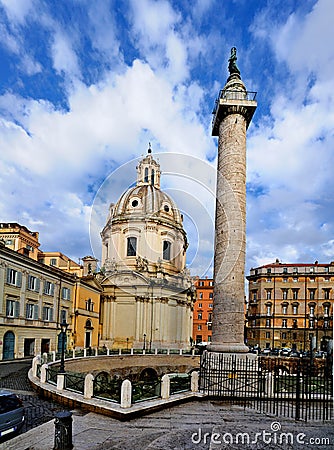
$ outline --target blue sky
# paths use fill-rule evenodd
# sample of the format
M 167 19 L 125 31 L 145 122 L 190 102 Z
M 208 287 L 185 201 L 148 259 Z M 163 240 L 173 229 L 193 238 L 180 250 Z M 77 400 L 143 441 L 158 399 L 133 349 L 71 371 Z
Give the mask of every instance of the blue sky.
M 188 263 L 193 275 L 209 275 L 213 249 L 214 176 L 216 164 L 217 140 L 211 137 L 211 123 L 214 101 L 227 79 L 227 62 L 232 45 L 238 48 L 238 65 L 248 91 L 257 91 L 258 107 L 248 132 L 247 165 L 247 269 L 279 259 L 283 262 L 327 262 L 334 259 L 333 215 L 334 117 L 333 93 L 334 77 L 334 29 L 331 22 L 334 12 L 333 0 L 233 0 L 161 1 L 139 0 L 126 1 L 100 0 L 0 0 L 0 201 L 1 221 L 16 221 L 40 233 L 41 248 L 46 251 L 59 250 L 76 260 L 94 252 L 99 259 L 99 227 L 103 226 L 109 202 L 116 202 L 118 194 L 135 180 L 135 159 L 145 154 L 149 142 L 160 161 L 163 174 L 163 186 L 177 201 L 184 215 L 190 244 Z

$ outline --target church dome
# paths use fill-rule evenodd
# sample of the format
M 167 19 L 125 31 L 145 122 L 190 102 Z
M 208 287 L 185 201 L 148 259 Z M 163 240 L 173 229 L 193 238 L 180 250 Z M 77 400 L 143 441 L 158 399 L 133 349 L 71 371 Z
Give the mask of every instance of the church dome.
M 171 197 L 152 184 L 143 184 L 131 188 L 124 193 L 123 194 L 115 205 L 111 207 L 111 221 L 113 222 L 120 218 L 123 221 L 127 219 L 136 219 L 145 218 L 153 220 L 162 220 L 172 225 L 182 227 L 182 217 L 179 210 Z
M 137 184 L 124 192 L 116 203 L 110 205 L 108 221 L 101 234 L 103 243 L 102 264 L 107 266 L 109 261 L 131 268 L 142 264 L 139 262 L 143 259 L 150 272 L 162 269 L 167 273 L 178 273 L 185 268 L 186 249 L 188 245 L 186 233 L 183 227 L 183 218 L 176 204 L 171 197 L 160 189 L 160 165 L 153 159 L 150 147 L 147 154 L 139 163 L 137 167 Z

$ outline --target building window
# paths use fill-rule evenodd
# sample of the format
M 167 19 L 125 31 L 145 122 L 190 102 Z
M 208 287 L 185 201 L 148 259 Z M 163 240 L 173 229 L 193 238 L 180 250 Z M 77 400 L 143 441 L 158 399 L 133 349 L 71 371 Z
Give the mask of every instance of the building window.
M 44 284 L 44 294 L 49 295 L 54 295 L 54 283 L 47 281 L 45 281 Z
M 294 341 L 295 340 L 297 339 L 297 333 L 293 333 L 292 336 Z
M 329 298 L 330 300 L 330 289 L 324 289 L 324 299 L 328 300 Z
M 282 328 L 287 328 L 287 319 L 282 319 Z
M 288 270 L 285 266 L 283 269 L 283 273 L 286 274 L 288 273 Z
M 314 300 L 315 298 L 315 289 L 311 289 L 313 290 L 309 290 L 309 296 L 310 300 Z
M 296 267 L 294 267 L 293 270 L 294 273 L 298 273 L 298 268 Z
M 284 341 L 287 337 L 287 333 L 286 332 L 282 332 L 281 335 L 281 339 L 284 339 Z
M 252 293 L 253 295 L 253 301 L 255 301 L 256 303 L 257 299 L 257 291 L 256 291 Z
M 208 322 L 212 322 L 212 314 L 211 311 L 208 315 Z
M 267 268 L 267 274 L 271 274 L 271 268 Z
M 312 329 L 314 328 L 314 320 L 310 319 L 312 320 L 309 320 L 309 328 Z
M 201 341 L 202 343 L 202 335 L 196 335 L 196 344 L 200 343 Z
M 166 260 L 170 260 L 171 256 L 171 243 L 168 241 L 163 241 L 163 259 Z
M 285 276 L 285 278 L 283 278 L 283 282 L 286 283 L 288 282 L 288 280 Z
M 267 311 L 266 310 L 266 315 L 269 316 L 271 315 L 271 304 L 267 304 L 269 305 L 266 305 Z
M 69 288 L 65 287 L 63 287 L 62 290 L 62 299 L 69 300 L 71 299 L 71 292 Z
M 6 316 L 8 317 L 15 318 L 19 317 L 19 313 L 20 305 L 19 301 L 14 300 L 10 299 L 7 299 L 6 304 Z
M 30 275 L 28 275 L 28 290 L 30 290 L 34 291 L 39 292 L 40 286 L 40 281 L 37 277 Z
M 211 302 L 209 305 L 209 308 L 213 309 L 211 308 L 213 308 L 213 304 Z
M 128 237 L 127 240 L 127 256 L 136 256 L 137 242 L 137 238 L 135 237 Z
M 13 285 L 17 287 L 21 287 L 22 281 L 22 276 L 21 272 L 15 270 L 10 268 L 7 268 L 7 279 L 6 277 L 7 284 Z
M 266 282 L 272 282 L 272 278 L 270 277 L 269 276 L 266 280 Z
M 322 326 L 326 329 L 329 328 L 329 322 L 326 318 L 324 321 L 324 325 Z
M 202 313 L 198 313 L 197 319 L 200 320 L 202 320 Z
M 48 306 L 43 306 L 43 321 L 45 321 L 49 322 L 53 321 L 53 308 Z
M 213 294 L 211 291 L 209 294 L 209 299 L 213 299 Z
M 202 325 L 198 325 L 197 328 L 198 331 L 202 330 Z
M 148 174 L 148 168 L 146 167 L 145 169 L 144 182 L 148 182 L 149 175 Z
M 299 305 L 295 304 L 292 306 L 293 312 L 294 315 L 298 314 L 298 306 Z
M 56 266 L 57 264 L 57 259 L 55 258 L 51 258 L 50 261 L 50 265 L 52 266 Z
M 271 294 L 272 294 L 271 290 L 272 289 L 266 291 L 266 297 L 267 299 L 271 299 Z
M 283 289 L 282 292 L 282 296 L 283 300 L 287 300 L 288 298 L 288 291 L 287 289 Z
M 89 311 L 93 312 L 94 310 L 94 304 L 92 300 L 93 299 L 88 298 L 90 299 L 86 300 L 86 310 Z
M 209 331 L 212 330 L 212 323 L 210 322 L 207 323 L 208 329 Z
M 266 319 L 266 328 L 270 328 L 271 326 L 271 320 L 270 319 Z
M 67 311 L 65 310 L 61 310 L 60 313 L 60 323 L 66 323 L 67 321 Z
M 312 317 L 314 316 L 315 308 L 315 306 L 311 305 L 310 304 L 309 309 L 310 309 L 309 316 Z
M 202 308 L 202 303 L 198 303 L 198 307 L 201 308 Z
M 324 305 L 323 304 L 324 315 L 325 317 L 329 316 L 330 305 L 328 304 Z
M 30 303 L 27 303 L 26 306 L 26 319 L 34 320 L 38 320 L 38 305 Z
M 283 304 L 282 307 L 282 314 L 286 315 L 287 314 L 288 306 L 287 304 Z
M 294 277 L 293 280 L 294 283 L 297 283 L 298 281 L 298 277 Z
M 210 281 L 209 284 L 209 286 L 214 286 L 214 281 Z
M 313 283 L 314 281 L 315 283 L 315 278 L 314 277 L 310 277 L 309 281 Z
M 298 299 L 298 289 L 293 289 L 293 299 L 296 300 Z
M 199 286 L 204 286 L 204 281 L 199 281 Z
M 270 339 L 271 337 L 271 333 L 270 332 L 266 332 L 266 339 Z
M 208 337 L 208 342 L 211 342 L 211 338 L 213 337 L 209 336 Z
M 293 327 L 294 329 L 298 328 L 298 324 L 297 319 L 294 319 L 293 322 Z
M 203 299 L 203 292 L 199 292 L 199 299 Z

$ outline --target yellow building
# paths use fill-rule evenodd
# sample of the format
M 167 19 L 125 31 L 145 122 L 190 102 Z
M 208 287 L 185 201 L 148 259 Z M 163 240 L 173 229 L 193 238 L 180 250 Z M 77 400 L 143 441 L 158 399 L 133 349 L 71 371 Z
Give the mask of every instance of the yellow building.
M 286 347 L 303 351 L 309 350 L 311 341 L 313 349 L 326 351 L 332 345 L 333 333 L 334 276 L 334 262 L 327 264 L 284 264 L 277 261 L 274 263 L 251 269 L 250 274 L 247 278 L 249 283 L 249 292 L 247 320 L 247 345 L 258 345 L 262 348 L 281 348 Z
M 96 277 L 97 260 L 89 255 L 82 259 L 82 264 L 78 264 L 60 252 L 43 252 L 39 250 L 38 233 L 30 231 L 25 227 L 16 223 L 1 223 L 0 228 L 0 359 L 12 359 L 35 355 L 39 353 L 54 351 L 60 352 L 62 344 L 60 329 L 60 324 L 65 321 L 68 325 L 65 348 L 70 349 L 74 348 L 95 347 L 99 346 L 99 319 L 101 287 Z
M 10 359 L 26 357 L 49 351 L 59 351 L 61 346 L 60 333 L 60 323 L 64 321 L 69 323 L 67 343 L 72 333 L 72 318 L 73 300 L 75 292 L 75 277 L 65 272 L 42 264 L 34 259 L 7 248 L 2 242 L 0 246 L 0 354 L 3 359 Z
M 39 233 L 28 230 L 25 226 L 20 225 L 17 223 L 5 223 L 1 222 L 0 225 L 0 239 L 6 247 L 31 258 L 37 261 L 38 255 L 38 249 L 40 245 L 39 240 Z
M 99 346 L 100 326 L 99 322 L 100 304 L 100 299 L 102 288 L 96 277 L 97 261 L 93 256 L 87 256 L 82 259 L 82 264 L 78 264 L 62 253 L 60 252 L 45 252 L 39 251 L 38 260 L 45 264 L 69 273 L 75 276 L 75 284 L 73 301 L 72 320 L 72 331 L 70 343 L 71 348 L 86 348 Z

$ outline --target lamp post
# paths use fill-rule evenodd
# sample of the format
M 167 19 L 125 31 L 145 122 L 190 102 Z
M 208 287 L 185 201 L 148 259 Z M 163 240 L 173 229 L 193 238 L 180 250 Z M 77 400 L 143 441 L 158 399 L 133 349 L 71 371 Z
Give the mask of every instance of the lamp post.
M 61 359 L 60 364 L 59 373 L 65 373 L 65 346 L 66 332 L 68 327 L 68 323 L 64 320 L 61 324 L 62 341 L 61 354 Z
M 144 340 L 143 341 L 143 350 L 147 349 L 146 348 L 146 335 L 144 332 L 143 336 Z
M 128 351 L 128 347 L 129 339 L 127 336 L 126 341 L 127 341 L 126 346 L 127 351 Z

